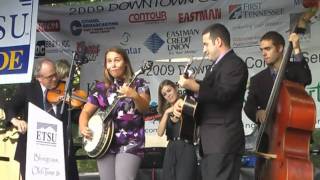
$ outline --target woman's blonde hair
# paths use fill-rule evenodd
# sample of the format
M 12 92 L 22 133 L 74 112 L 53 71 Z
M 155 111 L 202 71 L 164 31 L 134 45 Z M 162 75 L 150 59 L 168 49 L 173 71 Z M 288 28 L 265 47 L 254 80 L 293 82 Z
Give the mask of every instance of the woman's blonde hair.
M 61 59 L 57 60 L 55 64 L 56 68 L 57 78 L 61 80 L 62 79 L 67 78 L 69 75 L 70 67 L 71 67 L 70 63 L 66 60 L 64 59 Z

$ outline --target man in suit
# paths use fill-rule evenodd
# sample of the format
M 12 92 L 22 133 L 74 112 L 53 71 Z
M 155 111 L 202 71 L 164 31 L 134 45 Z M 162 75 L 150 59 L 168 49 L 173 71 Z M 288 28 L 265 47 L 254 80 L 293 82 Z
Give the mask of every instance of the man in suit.
M 269 31 L 262 36 L 260 40 L 260 49 L 265 62 L 267 66 L 264 70 L 253 76 L 250 80 L 249 91 L 246 103 L 245 102 L 244 110 L 249 119 L 258 124 L 265 121 L 266 115 L 266 111 L 265 111 L 273 86 L 276 75 L 278 71 L 284 55 L 285 40 L 280 33 L 273 31 Z M 285 73 L 285 79 L 300 83 L 305 86 L 311 84 L 311 73 L 308 64 L 303 56 L 301 52 L 299 41 L 299 36 L 295 33 L 291 33 L 288 40 L 292 42 L 294 60 L 288 62 Z M 263 136 L 262 140 L 260 144 L 259 151 L 265 152 L 268 149 L 267 144 L 268 144 L 266 136 Z M 258 158 L 256 165 L 255 172 L 255 176 L 258 180 L 258 175 L 264 161 L 262 158 Z
M 264 34 L 260 40 L 260 48 L 265 62 L 268 66 L 263 70 L 250 78 L 249 93 L 245 105 L 244 110 L 246 114 L 252 121 L 256 123 L 260 123 L 264 121 L 266 116 L 265 111 L 267 104 L 273 85 L 276 75 L 282 61 L 284 53 L 285 41 L 281 34 L 274 31 L 270 31 Z M 308 64 L 302 54 L 300 48 L 299 37 L 296 33 L 292 33 L 288 40 L 292 42 L 293 48 L 294 60 L 288 62 L 285 74 L 285 78 L 289 80 L 303 84 L 305 86 L 311 84 L 311 73 Z
M 60 105 L 51 104 L 47 102 L 46 94 L 47 90 L 53 89 L 57 86 L 59 82 L 56 71 L 54 62 L 47 58 L 39 60 L 34 69 L 34 73 L 35 79 L 33 79 L 31 83 L 28 83 L 19 85 L 13 97 L 12 96 L 12 101 L 7 104 L 7 121 L 17 128 L 17 129 L 20 134 L 15 155 L 15 159 L 20 163 L 20 170 L 21 176 L 23 180 L 25 179 L 26 153 L 27 140 L 28 120 L 27 121 L 28 113 L 28 102 L 30 102 L 41 108 L 62 121 L 63 121 L 63 125 L 65 146 L 66 147 L 67 137 L 66 138 L 67 116 L 67 111 L 64 111 L 63 114 L 60 114 Z M 69 157 L 69 163 L 68 172 L 66 172 L 68 179 L 78 179 L 78 173 L 75 160 L 72 152 Z M 65 147 L 65 153 L 67 151 Z
M 241 115 L 242 108 L 248 75 L 248 70 L 246 65 L 241 58 L 237 56 L 230 46 L 230 34 L 226 27 L 221 24 L 213 24 L 205 29 L 202 34 L 203 42 L 203 51 L 212 63 L 211 69 L 207 71 L 203 81 L 197 81 L 194 79 L 187 79 L 183 76 L 180 76 L 179 85 L 194 92 L 198 95 L 197 119 L 200 123 L 200 136 L 203 153 L 203 158 L 201 162 L 201 172 L 203 180 L 238 180 L 240 175 L 241 159 L 241 155 L 244 151 L 244 133 Z M 179 100 L 174 107 L 174 115 L 180 117 L 183 104 L 183 100 Z

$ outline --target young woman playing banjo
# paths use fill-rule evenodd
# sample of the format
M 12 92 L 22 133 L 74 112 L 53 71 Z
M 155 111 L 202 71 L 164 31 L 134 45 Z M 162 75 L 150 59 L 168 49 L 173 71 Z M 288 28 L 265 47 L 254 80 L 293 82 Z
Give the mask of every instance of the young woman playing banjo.
M 104 73 L 104 82 L 100 82 L 96 83 L 94 92 L 88 97 L 88 101 L 85 105 L 80 115 L 79 122 L 80 133 L 86 138 L 89 139 L 93 137 L 92 129 L 88 129 L 88 122 L 90 119 L 98 109 L 105 110 L 109 107 L 116 98 L 118 101 L 110 114 L 112 120 L 114 124 L 114 129 L 113 138 L 111 142 L 110 147 L 105 154 L 104 154 L 97 159 L 98 168 L 101 180 L 134 180 L 140 165 L 141 159 L 143 152 L 145 136 L 144 131 L 144 122 L 142 114 L 148 110 L 150 99 L 150 94 L 149 89 L 144 80 L 140 78 L 135 79 L 133 82 L 130 82 L 132 77 L 134 76 L 128 56 L 124 50 L 120 48 L 110 48 L 105 52 Z

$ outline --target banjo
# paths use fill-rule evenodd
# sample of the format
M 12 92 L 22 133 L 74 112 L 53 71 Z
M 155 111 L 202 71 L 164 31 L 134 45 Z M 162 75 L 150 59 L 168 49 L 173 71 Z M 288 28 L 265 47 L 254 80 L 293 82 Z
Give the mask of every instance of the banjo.
M 113 110 L 117 105 L 119 101 L 119 98 L 115 98 L 115 99 L 110 106 L 109 105 L 105 111 L 98 109 L 94 114 L 89 120 L 88 124 L 88 128 L 92 131 L 92 139 L 83 138 L 83 147 L 89 157 L 94 158 L 101 158 L 108 150 L 113 139 L 114 131 L 114 123 L 110 115 Z M 150 70 L 153 64 L 153 62 L 152 61 L 148 61 L 135 73 L 132 79 L 129 84 L 129 86 L 133 83 L 138 76 L 145 73 L 146 70 Z

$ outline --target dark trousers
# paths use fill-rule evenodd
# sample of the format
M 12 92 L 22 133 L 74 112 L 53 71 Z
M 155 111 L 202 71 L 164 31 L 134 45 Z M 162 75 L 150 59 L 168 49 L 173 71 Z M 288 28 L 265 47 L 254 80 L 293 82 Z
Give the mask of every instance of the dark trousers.
M 197 162 L 195 148 L 193 145 L 180 140 L 174 141 L 170 140 L 166 149 L 166 151 L 163 163 L 162 180 L 196 180 Z
M 204 156 L 201 162 L 201 170 L 202 180 L 239 180 L 240 175 L 241 161 L 241 155 L 239 154 L 229 154 L 216 153 L 212 154 L 209 154 Z

